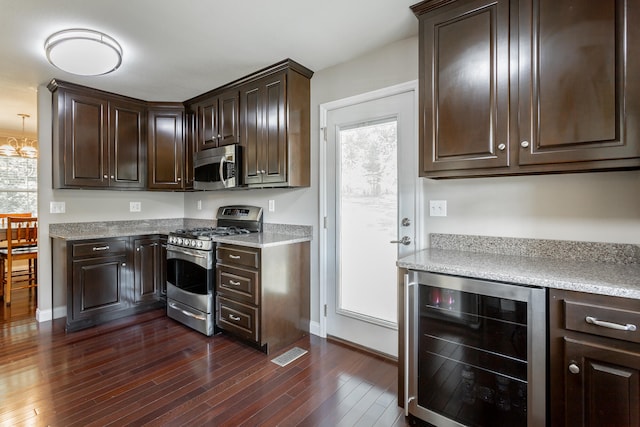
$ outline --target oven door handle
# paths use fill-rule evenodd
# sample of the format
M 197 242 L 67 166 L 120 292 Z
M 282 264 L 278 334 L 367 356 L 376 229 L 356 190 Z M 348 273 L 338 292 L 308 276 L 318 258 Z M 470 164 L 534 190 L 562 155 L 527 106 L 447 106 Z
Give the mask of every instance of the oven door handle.
M 185 315 L 202 321 L 206 320 L 206 316 L 197 315 L 182 309 L 178 307 L 174 304 L 169 302 L 169 306 L 174 309 L 179 311 Z
M 208 255 L 195 252 L 191 252 L 175 248 L 171 247 L 170 252 L 174 252 L 178 253 L 192 257 L 206 259 Z M 169 256 L 168 259 L 172 259 Z

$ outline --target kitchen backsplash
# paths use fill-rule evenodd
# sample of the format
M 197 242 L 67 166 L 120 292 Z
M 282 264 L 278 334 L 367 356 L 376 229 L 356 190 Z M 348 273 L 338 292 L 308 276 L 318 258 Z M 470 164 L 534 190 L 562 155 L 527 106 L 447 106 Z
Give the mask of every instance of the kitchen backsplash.
M 590 262 L 625 264 L 640 264 L 640 245 L 611 243 L 572 241 L 522 238 L 499 237 L 472 235 L 441 234 L 433 233 L 430 237 L 430 247 L 436 249 L 489 253 L 507 255 L 563 259 Z

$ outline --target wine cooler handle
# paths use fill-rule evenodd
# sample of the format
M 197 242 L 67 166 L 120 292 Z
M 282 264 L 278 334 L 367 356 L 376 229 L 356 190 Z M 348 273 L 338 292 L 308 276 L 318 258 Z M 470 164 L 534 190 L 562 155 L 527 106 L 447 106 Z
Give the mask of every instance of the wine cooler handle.
M 405 273 L 404 278 L 405 295 L 404 302 L 404 379 L 404 404 L 405 416 L 409 416 L 409 404 L 415 398 L 409 396 L 409 392 L 410 388 L 409 384 L 410 378 L 409 379 L 410 347 L 410 332 L 409 334 L 410 326 L 410 314 L 409 312 L 411 299 L 410 294 L 413 290 L 416 284 L 409 281 L 409 275 Z

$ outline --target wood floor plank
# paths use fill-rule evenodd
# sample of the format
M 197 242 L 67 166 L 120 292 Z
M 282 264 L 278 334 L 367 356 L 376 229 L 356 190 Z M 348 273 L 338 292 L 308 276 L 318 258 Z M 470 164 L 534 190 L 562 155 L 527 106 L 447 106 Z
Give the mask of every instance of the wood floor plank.
M 354 425 L 388 427 L 409 425 L 396 404 L 397 368 L 392 362 L 313 336 L 303 338 L 293 345 L 306 349 L 308 353 L 283 368 L 269 361 L 277 355 L 267 356 L 239 340 L 223 334 L 208 338 L 166 317 L 161 309 L 73 333 L 65 333 L 63 320 L 39 323 L 12 310 L 10 320 L 0 320 L 0 425 L 71 426 L 193 426 L 202 425 L 231 426 L 315 426 Z

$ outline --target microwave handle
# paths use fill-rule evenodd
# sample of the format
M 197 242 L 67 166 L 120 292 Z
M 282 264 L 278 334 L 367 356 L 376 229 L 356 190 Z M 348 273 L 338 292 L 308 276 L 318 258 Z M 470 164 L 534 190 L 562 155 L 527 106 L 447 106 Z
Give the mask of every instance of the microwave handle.
M 220 160 L 220 165 L 219 169 L 220 179 L 225 188 L 227 188 L 227 184 L 225 179 L 224 178 L 224 165 L 226 162 L 226 156 L 222 156 Z

